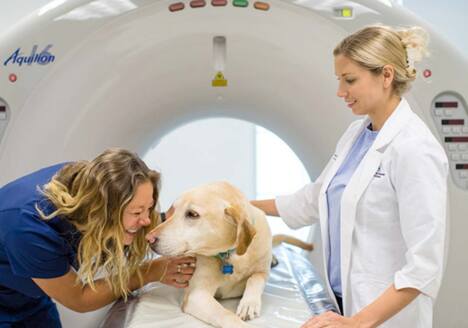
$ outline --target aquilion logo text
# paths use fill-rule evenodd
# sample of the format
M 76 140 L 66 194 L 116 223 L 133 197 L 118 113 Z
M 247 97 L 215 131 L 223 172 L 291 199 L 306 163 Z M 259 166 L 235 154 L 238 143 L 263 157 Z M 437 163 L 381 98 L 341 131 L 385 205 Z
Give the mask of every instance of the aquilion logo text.
M 4 62 L 4 66 L 11 64 L 16 64 L 20 66 L 25 65 L 39 64 L 40 65 L 46 65 L 55 61 L 55 56 L 50 53 L 50 48 L 51 50 L 52 45 L 47 45 L 42 51 L 38 52 L 38 46 L 34 45 L 31 52 L 29 56 L 25 55 L 21 52 L 21 48 L 19 48 Z

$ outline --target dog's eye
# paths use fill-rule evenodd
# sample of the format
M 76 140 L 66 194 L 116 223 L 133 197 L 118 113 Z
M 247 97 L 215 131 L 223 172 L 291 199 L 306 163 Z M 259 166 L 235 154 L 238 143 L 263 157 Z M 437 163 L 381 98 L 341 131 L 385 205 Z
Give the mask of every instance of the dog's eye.
M 193 210 L 187 210 L 185 214 L 186 217 L 191 219 L 195 219 L 199 218 L 200 215 L 197 212 Z

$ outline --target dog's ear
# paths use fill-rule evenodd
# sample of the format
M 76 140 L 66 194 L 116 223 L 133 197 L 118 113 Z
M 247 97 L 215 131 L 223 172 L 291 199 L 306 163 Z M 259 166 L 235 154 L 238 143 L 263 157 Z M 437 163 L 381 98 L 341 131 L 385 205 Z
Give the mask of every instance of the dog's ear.
M 256 232 L 254 228 L 247 219 L 247 215 L 246 215 L 245 211 L 236 206 L 230 206 L 225 209 L 225 214 L 232 217 L 237 226 L 236 249 L 236 253 L 239 255 L 243 255 L 247 250 Z
M 175 209 L 173 205 L 165 212 L 161 212 L 159 205 L 160 204 L 158 204 L 155 210 L 156 212 L 156 225 L 154 226 L 158 226 L 163 223 L 170 218 L 171 218 L 175 211 Z
M 156 222 L 155 226 L 158 226 L 163 223 L 163 215 L 164 217 L 165 213 L 156 213 Z

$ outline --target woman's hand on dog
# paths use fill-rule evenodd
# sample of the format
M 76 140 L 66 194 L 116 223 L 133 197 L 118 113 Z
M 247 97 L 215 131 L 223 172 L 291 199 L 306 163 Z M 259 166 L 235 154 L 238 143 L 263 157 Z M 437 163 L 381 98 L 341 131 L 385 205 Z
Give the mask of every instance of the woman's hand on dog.
M 178 288 L 184 288 L 188 287 L 190 279 L 191 279 L 196 268 L 196 257 L 191 257 L 186 256 L 182 257 L 162 257 L 157 259 L 153 261 L 152 268 L 154 268 L 156 278 L 152 281 L 158 281 L 165 284 Z

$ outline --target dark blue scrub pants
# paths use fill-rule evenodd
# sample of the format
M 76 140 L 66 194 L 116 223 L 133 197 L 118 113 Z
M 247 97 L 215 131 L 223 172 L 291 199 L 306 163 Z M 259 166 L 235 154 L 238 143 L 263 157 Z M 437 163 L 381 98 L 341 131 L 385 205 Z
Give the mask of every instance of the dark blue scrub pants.
M 39 299 L 21 300 L 9 291 L 0 288 L 0 328 L 61 328 L 60 317 L 56 305 L 48 297 Z
M 43 309 L 32 315 L 18 322 L 4 322 L 0 320 L 0 328 L 62 328 L 60 321 L 59 314 L 54 303 L 53 305 L 47 308 Z

